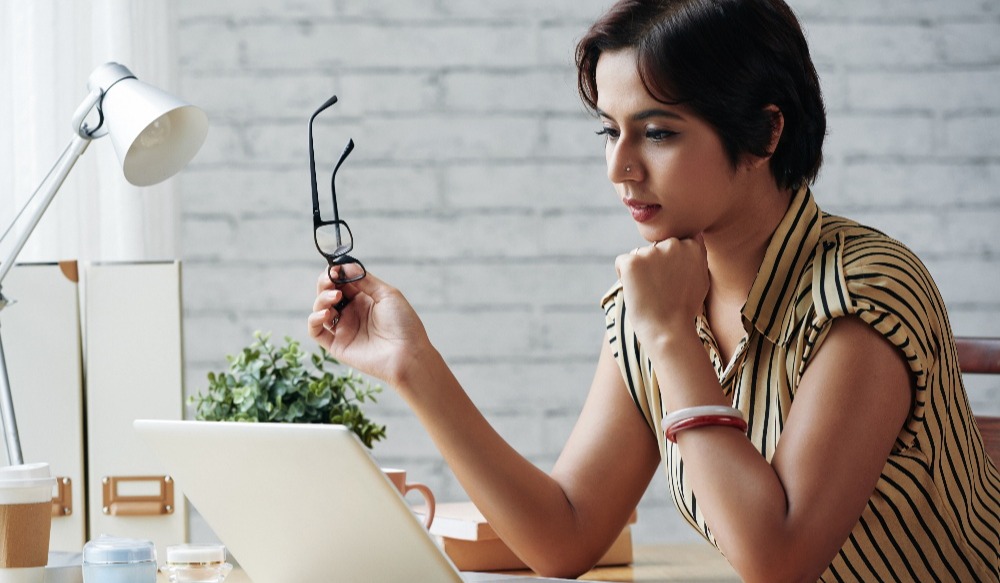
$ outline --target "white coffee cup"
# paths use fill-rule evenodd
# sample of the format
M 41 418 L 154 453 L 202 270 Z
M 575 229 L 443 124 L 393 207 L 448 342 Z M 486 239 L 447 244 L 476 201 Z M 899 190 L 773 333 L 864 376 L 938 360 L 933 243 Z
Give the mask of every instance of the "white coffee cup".
M 51 527 L 51 502 L 56 479 L 51 477 L 48 463 L 35 463 L 0 468 L 0 583 L 43 583 L 45 578 L 45 567 L 48 561 L 49 542 Z

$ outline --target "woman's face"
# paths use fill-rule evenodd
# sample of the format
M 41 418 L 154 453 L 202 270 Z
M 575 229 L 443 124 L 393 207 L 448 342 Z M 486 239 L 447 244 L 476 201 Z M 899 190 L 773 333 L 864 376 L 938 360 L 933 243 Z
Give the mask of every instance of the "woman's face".
M 597 64 L 598 111 L 604 127 L 600 133 L 606 136 L 606 155 L 608 176 L 644 238 L 652 242 L 672 237 L 685 238 L 710 231 L 738 213 L 737 203 L 742 173 L 734 169 L 715 130 L 684 106 L 661 104 L 646 91 L 636 68 L 634 50 L 627 49 L 602 53 Z

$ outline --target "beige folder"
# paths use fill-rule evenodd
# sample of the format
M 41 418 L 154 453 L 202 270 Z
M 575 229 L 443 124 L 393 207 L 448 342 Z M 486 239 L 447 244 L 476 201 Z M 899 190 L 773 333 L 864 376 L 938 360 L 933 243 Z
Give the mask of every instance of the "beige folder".
M 86 540 L 86 514 L 84 492 L 82 359 L 76 262 L 15 264 L 3 282 L 3 293 L 13 302 L 0 312 L 0 327 L 24 462 L 46 462 L 59 479 L 54 501 L 50 549 L 56 551 L 80 552 Z M 7 464 L 5 443 L 0 458 Z
M 183 377 L 181 283 L 181 270 L 179 262 L 154 262 L 150 263 L 98 263 L 87 265 L 84 274 L 84 327 L 87 394 L 89 511 L 91 539 L 103 533 L 151 540 L 156 544 L 158 556 L 165 556 L 165 546 L 185 542 L 187 537 L 186 503 L 182 493 L 145 445 L 135 436 L 132 424 L 136 418 L 181 419 L 183 412 Z

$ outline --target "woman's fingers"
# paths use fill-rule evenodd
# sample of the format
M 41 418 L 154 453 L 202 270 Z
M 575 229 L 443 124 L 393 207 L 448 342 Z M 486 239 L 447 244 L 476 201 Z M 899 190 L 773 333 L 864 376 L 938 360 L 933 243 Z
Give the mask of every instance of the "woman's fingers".
M 314 301 L 313 311 L 318 311 L 332 308 L 338 304 L 342 300 L 344 295 L 341 290 L 333 289 L 331 290 L 323 290 L 319 291 Z
M 614 265 L 617 277 L 620 281 L 622 278 L 622 274 L 626 267 L 626 262 L 627 264 L 637 251 L 634 251 L 627 254 L 620 255 L 616 257 Z
M 312 312 L 307 319 L 308 334 L 323 347 L 328 349 L 333 344 L 334 338 L 334 334 L 331 330 L 332 326 L 329 326 L 331 322 L 330 314 L 329 310 L 321 310 Z
M 340 313 L 334 307 L 344 299 L 344 293 L 338 289 L 328 289 L 332 286 L 323 286 L 322 280 L 319 285 L 319 290 L 314 301 L 313 311 L 307 319 L 308 334 L 321 345 L 328 349 L 332 346 L 335 338 L 336 324 L 340 317 Z M 329 282 L 329 278 L 325 279 Z
M 649 257 L 652 252 L 656 249 L 657 245 L 661 241 L 656 241 L 649 245 L 637 247 L 628 253 L 620 255 L 616 257 L 615 264 L 616 273 L 619 279 L 622 278 L 623 271 L 629 268 L 637 259 L 642 258 Z
M 327 270 L 324 270 L 320 275 L 317 281 L 317 294 L 318 294 L 326 290 L 333 289 L 334 285 L 329 276 Z

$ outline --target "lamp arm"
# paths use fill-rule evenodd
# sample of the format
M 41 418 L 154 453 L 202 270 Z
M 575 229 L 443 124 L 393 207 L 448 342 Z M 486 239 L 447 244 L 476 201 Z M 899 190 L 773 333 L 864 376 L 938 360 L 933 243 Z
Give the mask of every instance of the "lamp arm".
M 48 178 L 39 189 L 43 189 L 44 196 L 29 216 L 28 224 L 19 235 L 13 246 L 0 263 L 0 283 L 4 279 L 34 229 L 77 160 L 83 153 L 91 141 L 89 137 L 83 137 L 78 133 L 73 138 L 56 163 Z M 7 368 L 2 343 L 0 341 L 0 422 L 4 431 L 8 462 L 12 465 L 20 465 L 23 461 Z M 0 311 L 8 304 L 0 288 Z
M 3 427 L 8 461 L 9 465 L 23 465 L 23 458 L 13 405 L 9 380 L 2 342 L 0 342 L 0 417 Z
M 90 141 L 108 133 L 107 127 L 102 129 L 103 116 L 97 127 L 90 129 L 85 122 L 86 117 L 102 99 L 103 91 L 99 88 L 94 88 L 75 110 L 71 121 L 75 135 L 31 198 L 44 188 L 44 197 L 29 219 L 29 223 L 19 236 L 11 251 L 0 260 L 0 282 L 2 282 L 45 211 L 78 159 L 86 149 Z M 14 223 L 16 223 L 24 209 L 15 216 Z M 0 311 L 5 306 L 0 299 Z M 30 198 L 25 206 L 31 202 Z
M 10 251 L 0 261 L 0 284 L 12 267 L 17 257 L 78 159 L 86 150 L 92 140 L 108 132 L 105 128 L 100 134 L 100 124 L 93 130 L 89 130 L 84 122 L 86 116 L 100 100 L 102 93 L 95 89 L 83 102 L 74 115 L 73 121 L 75 133 L 72 139 L 35 193 L 42 192 L 43 197 L 28 217 L 28 223 L 18 236 Z M 8 461 L 12 466 L 24 463 L 13 404 L 12 395 L 2 342 L 0 342 L 0 423 L 4 433 Z M 0 287 L 0 311 L 8 304 Z
M 4 279 L 49 205 L 78 159 L 84 152 L 91 141 L 90 137 L 82 137 L 78 133 L 72 139 L 68 147 L 57 161 L 53 169 L 51 178 L 43 186 L 43 197 L 29 217 L 26 227 L 21 231 L 12 248 L 0 261 L 0 283 Z

